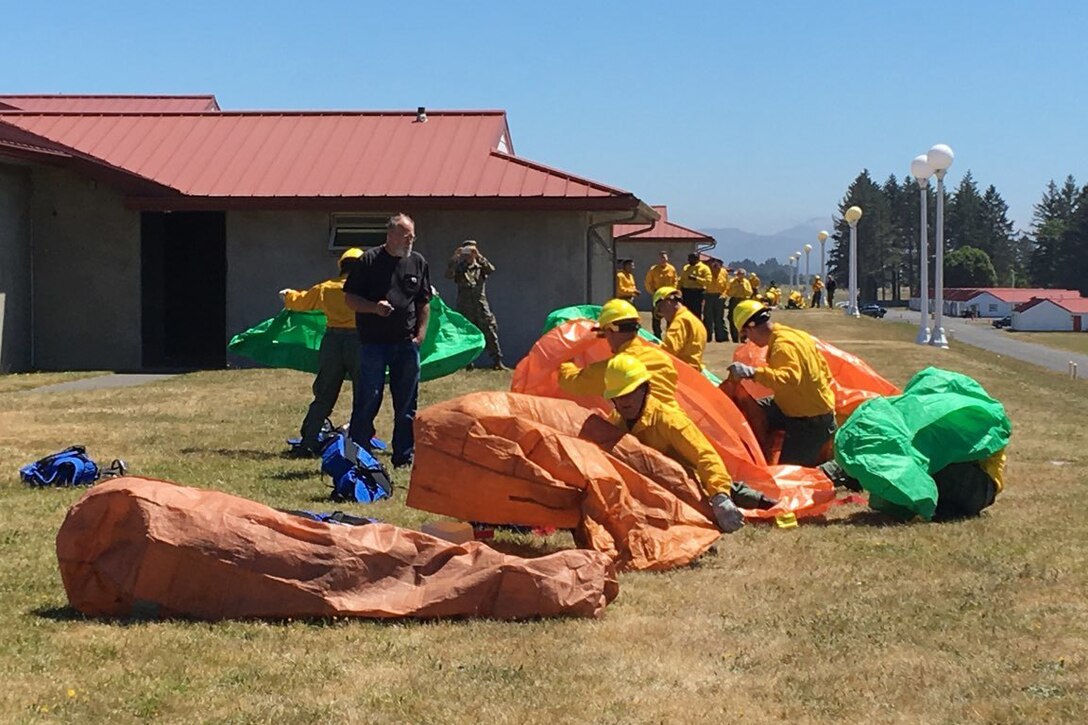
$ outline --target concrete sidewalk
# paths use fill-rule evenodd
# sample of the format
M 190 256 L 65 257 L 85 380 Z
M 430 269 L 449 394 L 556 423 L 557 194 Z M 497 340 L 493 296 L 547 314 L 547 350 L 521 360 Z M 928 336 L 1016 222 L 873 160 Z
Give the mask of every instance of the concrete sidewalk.
M 1078 365 L 1078 377 L 1088 377 L 1088 355 L 1058 349 L 1013 338 L 1003 330 L 993 328 L 989 319 L 969 322 L 963 319 L 944 317 L 943 322 L 950 348 L 961 342 L 1061 373 L 1068 373 L 1070 360 Z M 917 328 L 920 318 L 919 312 L 898 309 L 889 311 L 884 319 L 911 323 Z
M 80 392 L 103 389 L 130 387 L 175 377 L 173 374 L 123 374 L 119 373 L 93 377 L 70 381 L 19 391 L 19 394 L 29 394 L 63 392 Z

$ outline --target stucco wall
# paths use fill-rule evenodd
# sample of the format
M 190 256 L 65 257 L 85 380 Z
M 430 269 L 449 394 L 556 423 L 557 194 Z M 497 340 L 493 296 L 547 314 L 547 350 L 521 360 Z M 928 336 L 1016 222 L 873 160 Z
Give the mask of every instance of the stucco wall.
M 65 170 L 39 166 L 32 171 L 32 219 L 34 282 L 34 364 L 42 370 L 110 369 L 135 369 L 141 366 L 140 285 L 140 213 L 125 209 L 121 195 L 99 184 Z
M 697 246 L 693 243 L 667 243 L 647 241 L 639 242 L 620 242 L 617 246 L 617 259 L 629 258 L 634 260 L 635 272 L 635 277 L 640 293 L 635 302 L 637 308 L 644 311 L 649 311 L 651 306 L 651 296 L 645 293 L 644 282 L 645 276 L 650 267 L 657 264 L 657 256 L 659 251 L 664 250 L 669 253 L 670 262 L 680 271 L 686 262 L 687 255 L 695 251 Z
M 14 372 L 28 370 L 31 364 L 30 307 L 30 171 L 28 167 L 0 163 L 0 372 Z
M 481 250 L 498 269 L 486 286 L 489 300 L 498 320 L 501 345 L 508 363 L 515 363 L 536 340 L 547 313 L 558 306 L 585 302 L 585 238 L 589 215 L 579 212 L 479 212 L 421 211 L 404 210 L 416 219 L 417 250 L 429 259 L 433 284 L 452 307 L 456 296 L 453 284 L 444 278 L 445 265 L 454 248 L 466 239 L 476 239 Z M 227 214 L 228 303 L 227 328 L 230 336 L 276 314 L 281 305 L 276 291 L 285 287 L 303 288 L 336 274 L 337 253 L 328 251 L 329 214 L 317 212 L 231 212 Z M 611 284 L 610 261 L 606 253 L 597 284 Z

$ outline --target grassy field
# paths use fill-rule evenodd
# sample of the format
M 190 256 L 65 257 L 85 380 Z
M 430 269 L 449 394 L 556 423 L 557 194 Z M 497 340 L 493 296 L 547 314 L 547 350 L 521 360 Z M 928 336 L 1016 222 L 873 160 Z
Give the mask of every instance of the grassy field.
M 1039 344 L 1054 348 L 1065 350 L 1081 354 L 1088 354 L 1088 333 L 1080 332 L 1021 332 L 1007 331 L 1008 334 L 1021 341 Z
M 55 373 L 7 374 L 0 374 L 0 394 L 30 390 L 35 388 L 87 378 L 97 377 L 107 374 L 106 372 L 59 372 Z
M 942 352 L 913 345 L 914 330 L 824 310 L 778 315 L 863 357 L 899 385 L 933 362 L 974 376 L 1006 404 L 1014 425 L 1007 489 L 981 518 L 960 523 L 891 525 L 855 506 L 838 506 L 824 522 L 806 522 L 792 531 L 749 525 L 691 568 L 664 573 L 622 575 L 620 595 L 599 620 L 279 623 L 109 622 L 86 620 L 67 608 L 54 556 L 54 533 L 79 490 L 27 490 L 17 481 L 16 467 L 65 445 L 82 442 L 97 459 L 126 458 L 135 473 L 231 492 L 281 507 L 318 508 L 327 488 L 312 462 L 282 459 L 283 439 L 293 433 L 309 399 L 309 376 L 286 371 L 247 370 L 199 373 L 139 387 L 73 394 L 0 395 L 0 468 L 8 472 L 0 489 L 0 642 L 0 719 L 11 722 L 416 722 L 439 723 L 822 721 L 879 722 L 1088 722 L 1088 530 L 1082 513 L 1088 488 L 1084 442 L 1088 419 L 1082 384 L 963 346 Z M 509 373 L 465 372 L 422 386 L 423 405 L 471 390 L 507 387 Z M 365 513 L 414 528 L 429 517 L 403 506 L 405 475 L 393 501 L 365 508 Z M 567 545 L 563 536 L 542 541 L 516 540 L 526 552 Z M 711 368 L 723 371 L 732 345 L 720 344 L 707 355 Z M 378 428 L 389 431 L 388 410 Z

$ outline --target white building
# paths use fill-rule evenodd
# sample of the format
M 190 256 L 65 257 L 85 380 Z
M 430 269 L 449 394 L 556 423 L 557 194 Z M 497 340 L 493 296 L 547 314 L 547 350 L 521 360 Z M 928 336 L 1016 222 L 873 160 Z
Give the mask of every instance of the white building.
M 1088 299 L 1083 298 L 1057 300 L 1045 299 L 1036 299 L 1021 305 L 1012 313 L 1011 328 L 1017 331 L 1088 331 Z

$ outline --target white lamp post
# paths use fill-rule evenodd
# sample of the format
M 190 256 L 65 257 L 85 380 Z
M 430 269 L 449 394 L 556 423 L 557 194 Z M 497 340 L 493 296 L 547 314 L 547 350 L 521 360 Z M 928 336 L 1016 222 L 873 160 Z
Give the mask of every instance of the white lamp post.
M 792 254 L 788 257 L 790 272 L 790 286 L 792 289 L 795 285 L 795 268 L 794 264 L 795 258 Z
M 811 279 L 810 274 L 810 254 L 812 250 L 812 244 L 805 244 L 803 248 L 805 255 L 805 261 L 806 265 L 805 278 L 806 282 Z
M 858 306 L 857 274 L 858 270 L 857 249 L 857 224 L 863 213 L 861 208 L 857 206 L 851 206 L 845 211 L 844 218 L 850 226 L 848 304 L 846 310 L 847 316 L 860 317 Z
M 817 236 L 818 241 L 820 245 L 820 273 L 825 285 L 827 284 L 825 249 L 825 243 L 829 236 L 829 232 L 821 230 Z
M 944 194 L 943 179 L 954 158 L 954 153 L 948 145 L 939 144 L 932 147 L 926 154 L 926 161 L 937 178 L 936 236 L 935 243 L 936 247 L 935 276 L 934 323 L 929 344 L 942 348 L 948 347 L 943 326 L 944 242 Z
M 910 172 L 917 182 L 920 192 L 920 327 L 915 341 L 919 344 L 928 344 L 930 340 L 929 318 L 928 229 L 927 210 L 928 198 L 928 179 L 934 173 L 927 161 L 927 156 L 923 154 L 915 157 L 910 166 Z
M 799 288 L 802 284 L 802 281 L 800 271 L 800 263 L 802 255 L 802 251 L 798 251 L 794 254 L 796 270 L 795 279 L 795 286 Z

